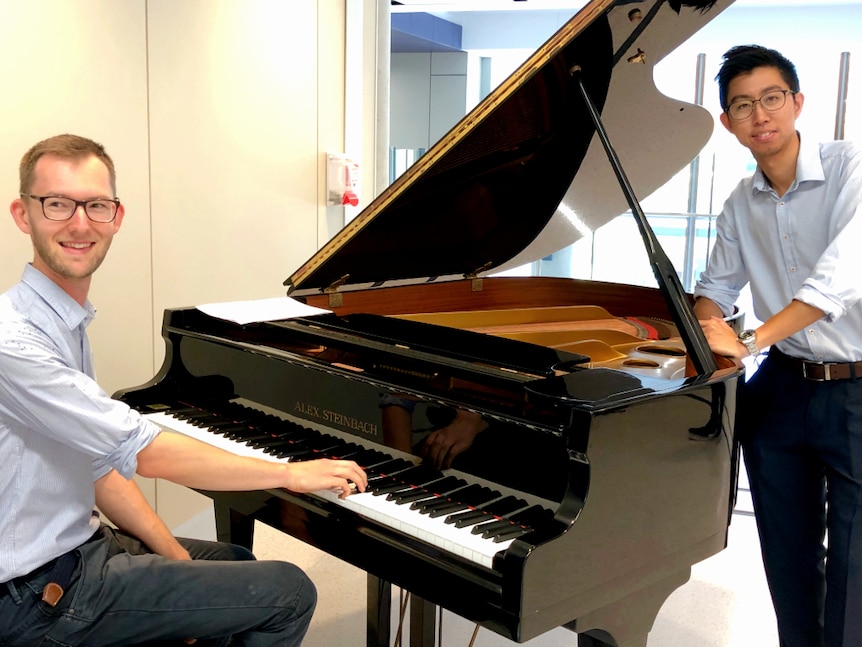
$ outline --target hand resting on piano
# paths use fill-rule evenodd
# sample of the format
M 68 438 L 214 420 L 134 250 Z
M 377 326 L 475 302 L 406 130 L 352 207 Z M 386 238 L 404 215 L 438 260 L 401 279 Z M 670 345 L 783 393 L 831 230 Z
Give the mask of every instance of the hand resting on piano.
M 187 436 L 163 431 L 144 449 L 138 455 L 138 472 L 141 476 L 163 478 L 188 487 L 218 491 L 241 491 L 274 488 L 284 488 L 299 493 L 327 490 L 336 491 L 343 500 L 353 491 L 365 492 L 368 480 L 363 469 L 353 461 L 326 459 L 296 462 L 278 462 L 245 456 L 240 456 Z
M 383 434 L 387 446 L 423 457 L 426 463 L 432 465 L 437 469 L 449 469 L 454 459 L 471 447 L 476 436 L 488 428 L 488 424 L 479 414 L 459 408 L 447 409 L 445 414 L 446 420 L 417 441 L 414 437 L 413 416 L 414 400 L 405 396 L 386 395 L 382 397 L 380 402 Z

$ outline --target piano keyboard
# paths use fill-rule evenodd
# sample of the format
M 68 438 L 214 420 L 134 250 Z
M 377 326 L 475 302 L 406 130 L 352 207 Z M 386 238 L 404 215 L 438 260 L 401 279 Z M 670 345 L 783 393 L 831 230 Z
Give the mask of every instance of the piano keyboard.
M 364 468 L 369 478 L 368 490 L 339 500 L 337 492 L 319 491 L 313 495 L 368 519 L 488 568 L 493 568 L 494 555 L 507 549 L 516 538 L 551 520 L 554 515 L 549 508 L 500 491 L 494 487 L 475 482 L 475 478 L 448 470 L 444 472 L 416 462 L 416 457 L 405 457 L 362 446 L 353 437 L 343 438 L 235 403 L 225 403 L 218 412 L 191 406 L 185 406 L 143 415 L 164 429 L 186 435 L 235 454 L 273 461 L 308 460 L 316 458 L 342 458 L 354 460 Z

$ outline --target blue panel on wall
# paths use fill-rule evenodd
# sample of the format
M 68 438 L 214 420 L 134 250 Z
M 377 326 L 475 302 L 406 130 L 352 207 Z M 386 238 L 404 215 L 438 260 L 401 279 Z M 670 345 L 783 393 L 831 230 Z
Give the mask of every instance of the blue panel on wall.
M 461 51 L 462 26 L 426 13 L 397 13 L 391 15 L 391 51 L 396 53 L 415 52 L 448 51 Z

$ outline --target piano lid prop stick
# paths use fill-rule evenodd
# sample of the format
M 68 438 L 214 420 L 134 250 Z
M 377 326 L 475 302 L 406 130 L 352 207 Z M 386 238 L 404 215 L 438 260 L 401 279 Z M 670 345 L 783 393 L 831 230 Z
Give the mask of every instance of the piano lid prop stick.
M 687 345 L 691 360 L 698 374 L 711 374 L 717 370 L 717 365 L 701 327 L 697 321 L 675 269 L 659 243 L 636 197 L 633 189 L 612 146 L 597 109 L 584 84 L 581 67 L 576 65 L 570 69 L 570 74 L 575 79 L 602 144 L 637 223 L 646 248 L 652 269 L 661 290 L 665 295 L 674 321 L 682 333 Z

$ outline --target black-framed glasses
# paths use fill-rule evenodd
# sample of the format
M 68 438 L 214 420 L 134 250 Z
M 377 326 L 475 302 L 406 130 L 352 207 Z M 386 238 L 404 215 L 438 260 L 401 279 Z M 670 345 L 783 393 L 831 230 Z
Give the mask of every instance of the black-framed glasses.
M 726 108 L 726 112 L 735 120 L 744 120 L 750 117 L 753 113 L 755 104 L 758 103 L 767 111 L 773 112 L 779 110 L 784 107 L 788 92 L 791 96 L 795 96 L 796 92 L 791 90 L 774 90 L 763 95 L 758 99 L 741 99 L 732 103 Z
M 120 203 L 119 198 L 110 199 L 102 198 L 81 201 L 62 196 L 42 196 L 21 194 L 22 196 L 37 200 L 41 203 L 43 214 L 47 219 L 54 221 L 62 221 L 70 219 L 79 207 L 83 207 L 86 215 L 92 221 L 98 223 L 110 223 L 115 219 Z

